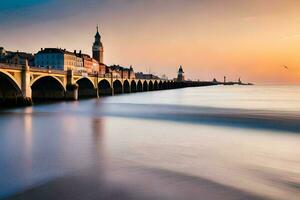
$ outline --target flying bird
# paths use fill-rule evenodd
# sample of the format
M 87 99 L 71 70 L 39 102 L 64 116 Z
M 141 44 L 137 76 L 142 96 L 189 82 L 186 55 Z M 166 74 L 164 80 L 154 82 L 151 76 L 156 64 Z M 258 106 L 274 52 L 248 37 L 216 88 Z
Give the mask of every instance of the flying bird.
M 283 67 L 288 70 L 289 69 L 288 66 L 284 65 Z

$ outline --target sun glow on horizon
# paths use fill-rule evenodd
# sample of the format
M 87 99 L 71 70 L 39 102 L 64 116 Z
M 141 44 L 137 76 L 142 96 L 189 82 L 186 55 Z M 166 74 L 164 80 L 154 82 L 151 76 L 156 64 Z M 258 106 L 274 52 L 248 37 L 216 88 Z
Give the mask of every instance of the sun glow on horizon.
M 247 82 L 261 83 L 290 84 L 300 83 L 300 16 L 299 12 L 300 2 L 292 0 L 257 1 L 235 0 L 223 1 L 219 0 L 207 1 L 182 0 L 152 1 L 142 0 L 122 1 L 118 0 L 106 1 L 86 0 L 88 1 L 76 0 L 71 2 L 66 0 L 48 0 L 38 4 L 34 1 L 28 1 L 27 6 L 21 5 L 13 12 L 6 11 L 12 9 L 8 2 L 1 12 L 0 17 L 4 19 L 0 23 L 1 28 L 0 33 L 1 45 L 8 49 L 36 52 L 42 47 L 60 47 L 72 50 L 77 49 L 90 54 L 95 27 L 99 23 L 105 50 L 105 63 L 110 64 L 133 65 L 136 71 L 144 71 L 149 68 L 158 75 L 166 74 L 170 77 L 175 77 L 178 66 L 183 65 L 188 79 L 211 80 L 215 78 L 222 80 L 225 74 L 230 80 L 236 80 L 240 77 Z M 287 65 L 289 69 L 282 67 Z

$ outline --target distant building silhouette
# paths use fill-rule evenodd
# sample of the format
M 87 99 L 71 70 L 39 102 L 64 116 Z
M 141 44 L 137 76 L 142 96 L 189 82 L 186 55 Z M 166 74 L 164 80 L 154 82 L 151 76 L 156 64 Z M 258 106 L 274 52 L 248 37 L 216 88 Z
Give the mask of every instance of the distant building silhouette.
M 185 81 L 184 71 L 183 70 L 182 66 L 180 66 L 178 72 L 177 80 L 178 82 L 182 82 Z
M 159 77 L 155 75 L 147 73 L 147 74 L 142 73 L 144 72 L 137 72 L 136 74 L 135 72 L 135 77 L 138 79 L 159 79 Z
M 25 64 L 26 59 L 31 67 L 34 63 L 34 55 L 30 53 L 20 52 L 19 51 L 15 52 L 11 51 L 7 51 L 2 47 L 0 47 L 0 62 L 3 63 L 11 64 L 16 65 L 21 65 Z
M 114 77 L 126 79 L 135 79 L 135 77 L 136 77 L 133 69 L 131 65 L 129 68 L 123 67 L 119 65 L 110 65 L 112 66 L 107 66 L 107 70 L 109 74 L 110 72 L 113 76 Z
M 242 84 L 241 78 L 238 79 L 238 84 Z

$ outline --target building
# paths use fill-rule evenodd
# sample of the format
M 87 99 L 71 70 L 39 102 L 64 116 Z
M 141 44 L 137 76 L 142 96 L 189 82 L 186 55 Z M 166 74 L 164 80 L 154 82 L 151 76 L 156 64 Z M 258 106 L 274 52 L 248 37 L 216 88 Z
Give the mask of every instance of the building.
M 92 58 L 92 61 L 93 73 L 96 74 L 98 73 L 100 75 L 104 75 L 106 73 L 104 69 L 104 71 L 103 73 L 99 67 L 99 65 L 98 61 Z
M 73 68 L 74 71 L 78 73 L 88 73 L 89 68 L 84 67 L 84 60 L 83 55 L 80 49 L 79 53 L 78 54 L 76 50 L 74 50 L 74 53 L 73 53 L 75 57 L 75 69 Z M 90 69 L 91 71 L 91 67 L 90 65 Z M 86 56 L 90 57 L 87 55 L 86 55 Z
M 145 74 L 142 72 L 137 72 L 136 74 L 135 72 L 135 77 L 138 79 L 159 79 L 159 77 L 152 74 Z
M 103 43 L 101 41 L 101 36 L 99 32 L 98 25 L 97 27 L 97 31 L 95 36 L 95 40 L 93 44 L 92 49 L 93 59 L 97 61 L 99 66 L 99 74 L 102 75 L 103 75 L 108 72 L 107 67 L 104 63 L 104 50 Z
M 135 79 L 136 78 L 135 73 L 132 66 L 130 66 L 128 73 L 130 75 L 128 75 L 130 79 Z
M 97 27 L 97 31 L 95 37 L 95 41 L 94 41 L 92 49 L 93 53 L 93 59 L 94 59 L 98 61 L 100 65 L 103 64 L 104 64 L 104 50 L 103 45 L 101 41 L 101 37 L 99 33 L 98 26 Z
M 178 82 L 182 82 L 185 81 L 185 77 L 184 72 L 182 66 L 180 66 L 178 72 L 177 80 Z
M 1 63 L 5 63 L 13 65 L 24 65 L 26 60 L 28 61 L 29 66 L 33 66 L 34 64 L 34 55 L 29 53 L 23 52 L 18 52 L 20 51 L 15 52 L 11 51 L 7 51 L 2 47 L 0 47 L 0 61 Z
M 2 47 L 0 47 L 0 62 L 4 62 L 4 59 L 7 54 L 6 50 Z
M 86 71 L 84 68 L 83 64 L 83 60 L 81 56 L 81 52 L 80 51 L 78 55 L 76 51 L 70 52 L 65 49 L 57 48 L 47 48 L 43 49 L 43 48 L 36 54 L 35 55 L 35 66 L 43 68 L 47 68 L 51 69 L 62 70 L 66 71 L 69 70 L 73 70 L 76 72 L 82 72 Z
M 108 66 L 107 69 L 108 73 L 112 73 L 114 77 L 122 78 L 125 79 L 135 79 L 135 74 L 133 69 L 131 65 L 129 68 L 123 67 L 119 65 L 111 65 L 113 66 Z
M 81 54 L 81 52 L 79 56 L 82 58 L 83 62 L 83 64 L 84 70 L 88 73 L 93 73 L 94 71 L 93 60 L 94 59 L 89 56 L 90 55 L 85 54 Z

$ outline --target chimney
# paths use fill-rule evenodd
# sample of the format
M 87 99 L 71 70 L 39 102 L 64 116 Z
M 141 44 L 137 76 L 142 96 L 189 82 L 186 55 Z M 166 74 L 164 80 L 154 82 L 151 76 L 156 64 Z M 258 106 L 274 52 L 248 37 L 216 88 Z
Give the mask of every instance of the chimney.
M 41 51 L 43 51 L 43 48 L 41 48 Z

